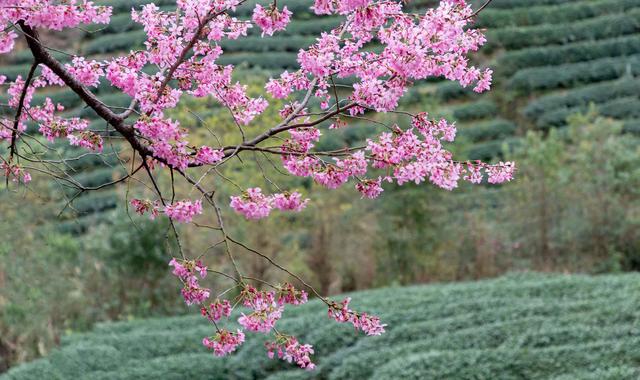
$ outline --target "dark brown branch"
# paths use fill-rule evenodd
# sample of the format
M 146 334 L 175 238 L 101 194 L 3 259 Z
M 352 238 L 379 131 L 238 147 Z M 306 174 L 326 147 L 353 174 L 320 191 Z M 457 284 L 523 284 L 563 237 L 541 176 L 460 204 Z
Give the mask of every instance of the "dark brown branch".
M 48 52 L 41 43 L 37 31 L 21 21 L 18 24 L 25 35 L 29 47 L 36 61 L 47 66 L 51 70 L 73 91 L 83 100 L 86 105 L 96 112 L 97 115 L 112 126 L 129 142 L 133 149 L 137 150 L 142 156 L 153 156 L 151 151 L 136 138 L 133 127 L 125 124 L 122 116 L 115 113 L 101 102 L 98 98 L 83 85 L 72 75 L 68 72 L 64 66 Z
M 24 103 L 29 87 L 39 63 L 38 59 L 36 58 L 30 69 L 20 96 L 19 102 L 14 122 L 11 139 L 10 152 L 9 163 L 13 162 L 13 157 L 15 153 L 15 149 L 18 129 L 20 121 L 24 107 Z
M 487 0 L 483 5 L 467 18 L 472 18 L 476 16 L 481 12 L 490 4 L 492 0 Z
M 273 136 L 285 131 L 296 128 L 301 128 L 314 126 L 332 118 L 340 113 L 352 108 L 358 104 L 355 103 L 351 103 L 338 110 L 334 111 L 326 114 L 322 117 L 310 122 L 297 124 L 285 125 L 278 126 L 270 129 L 251 140 L 243 144 L 240 148 L 241 151 L 243 147 L 248 147 L 255 146 L 261 142 L 266 140 Z M 225 150 L 235 149 L 238 147 L 225 147 Z

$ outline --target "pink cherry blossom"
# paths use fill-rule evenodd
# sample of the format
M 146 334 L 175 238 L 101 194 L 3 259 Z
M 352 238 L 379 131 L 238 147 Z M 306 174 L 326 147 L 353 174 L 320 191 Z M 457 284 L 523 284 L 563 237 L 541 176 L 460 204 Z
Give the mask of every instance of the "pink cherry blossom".
M 208 308 L 203 306 L 201 309 L 201 314 L 205 317 L 212 322 L 217 322 L 223 317 L 229 317 L 232 310 L 232 306 L 228 300 L 221 300 L 216 299 L 213 303 L 210 304 Z
M 273 194 L 273 203 L 275 207 L 283 211 L 294 211 L 299 212 L 305 208 L 309 201 L 309 199 L 303 199 L 300 193 L 296 192 L 290 193 L 287 192 L 283 193 Z
M 268 216 L 272 209 L 273 202 L 272 198 L 265 196 L 260 188 L 249 188 L 240 196 L 232 196 L 230 206 L 237 212 L 245 216 L 246 219 L 260 219 Z
M 328 313 L 330 318 L 342 323 L 346 323 L 347 322 L 352 324 L 356 330 L 360 330 L 364 332 L 368 335 L 380 335 L 385 332 L 384 328 L 387 324 L 382 324 L 379 318 L 365 313 L 359 313 L 353 310 L 349 309 L 349 305 L 351 298 L 347 297 L 341 303 L 331 302 L 329 305 Z
M 284 30 L 289 22 L 292 14 L 287 8 L 286 6 L 280 11 L 274 6 L 267 9 L 263 8 L 260 4 L 256 4 L 253 14 L 252 21 L 262 29 L 262 37 L 266 34 L 270 36 L 276 31 Z
M 356 188 L 362 195 L 364 197 L 372 199 L 376 198 L 383 192 L 383 188 L 381 186 L 382 178 L 380 177 L 375 180 L 364 180 L 356 184 Z
M 215 356 L 224 356 L 236 350 L 245 340 L 245 335 L 239 328 L 235 333 L 222 329 L 215 336 L 203 338 L 202 344 L 209 349 L 213 350 Z
M 277 293 L 277 301 L 278 305 L 290 304 L 293 305 L 300 305 L 306 303 L 308 300 L 308 294 L 303 290 L 296 289 L 292 284 L 286 283 L 278 288 Z
M 242 292 L 243 305 L 251 309 L 251 313 L 247 315 L 243 313 L 237 322 L 247 330 L 252 331 L 266 333 L 273 329 L 277 321 L 281 318 L 284 308 L 278 305 L 276 301 L 274 292 L 261 292 L 248 285 Z
M 185 200 L 176 202 L 170 205 L 165 206 L 164 213 L 170 218 L 176 221 L 183 223 L 189 223 L 192 221 L 193 217 L 202 213 L 202 204 L 201 200 L 191 201 Z
M 265 345 L 268 357 L 273 359 L 277 354 L 277 357 L 290 363 L 294 363 L 303 369 L 312 370 L 315 368 L 315 364 L 311 361 L 310 356 L 315 352 L 310 344 L 300 344 L 296 338 L 292 336 L 287 336 L 283 334 L 276 334 L 276 340 L 272 342 L 266 342 Z

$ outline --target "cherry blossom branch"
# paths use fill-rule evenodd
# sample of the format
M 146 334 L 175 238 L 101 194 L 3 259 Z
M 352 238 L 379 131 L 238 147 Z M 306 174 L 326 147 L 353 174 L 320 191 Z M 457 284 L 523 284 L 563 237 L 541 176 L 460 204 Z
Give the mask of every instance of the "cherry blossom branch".
M 13 162 L 13 158 L 15 151 L 15 147 L 19 124 L 21 120 L 22 114 L 24 108 L 24 104 L 28 89 L 34 76 L 36 70 L 39 63 L 37 58 L 32 65 L 25 81 L 24 86 L 21 92 L 18 105 L 13 127 L 10 146 L 10 154 L 9 163 Z M 8 176 L 7 179 L 8 182 Z

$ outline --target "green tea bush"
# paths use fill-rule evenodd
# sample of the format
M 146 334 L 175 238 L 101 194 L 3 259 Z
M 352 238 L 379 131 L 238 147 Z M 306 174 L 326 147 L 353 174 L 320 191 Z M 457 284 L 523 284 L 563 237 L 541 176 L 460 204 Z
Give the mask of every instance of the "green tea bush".
M 525 93 L 536 90 L 542 90 L 558 88 L 572 88 L 578 86 L 577 85 L 616 79 L 624 75 L 631 75 L 635 76 L 640 74 L 640 55 L 627 56 L 598 59 L 598 60 L 554 66 L 547 66 L 531 68 L 527 68 L 519 71 L 509 80 L 508 88 L 520 92 Z
M 507 148 L 512 149 L 520 145 L 522 142 L 521 138 L 515 137 L 510 137 L 510 138 L 479 142 L 472 145 L 467 152 L 467 158 L 473 160 L 492 160 L 499 157 L 502 157 L 504 149 Z
M 505 9 L 523 7 L 537 6 L 546 5 L 551 5 L 567 3 L 569 0 L 493 0 L 491 6 L 495 8 Z
M 473 91 L 470 87 L 465 88 L 461 86 L 458 82 L 449 81 L 445 81 L 437 85 L 435 94 L 437 98 L 443 102 L 447 102 L 453 100 L 461 99 L 469 96 L 475 93 Z
M 6 76 L 8 81 L 15 81 L 18 76 L 20 76 L 24 79 L 27 75 L 31 67 L 31 63 L 22 63 L 15 65 L 3 66 L 1 69 L 2 75 Z
M 118 195 L 111 191 L 102 191 L 100 192 L 93 192 L 79 197 L 73 201 L 72 206 L 74 211 L 81 215 L 96 213 L 111 209 L 116 207 L 119 201 Z
M 425 379 L 553 378 L 558 380 L 575 379 L 634 379 L 638 372 L 640 333 L 636 323 L 640 315 L 640 279 L 637 274 L 598 277 L 537 274 L 515 274 L 496 279 L 471 283 L 381 289 L 354 294 L 355 307 L 378 313 L 388 325 L 386 333 L 378 337 L 364 337 L 353 332 L 348 326 L 338 325 L 322 315 L 323 305 L 316 301 L 292 310 L 280 323 L 279 330 L 299 335 L 300 339 L 315 345 L 318 368 L 313 372 L 300 371 L 287 363 L 266 358 L 263 345 L 266 336 L 251 334 L 237 353 L 223 359 L 215 358 L 200 345 L 201 337 L 212 332 L 212 327 L 201 318 L 194 316 L 144 320 L 98 325 L 92 333 L 73 335 L 63 339 L 62 347 L 49 357 L 9 370 L 0 380 L 24 380 L 48 372 L 51 378 L 132 379 L 291 379 L 388 379 L 396 378 Z M 319 328 L 309 331 L 310 324 Z
M 640 35 L 629 36 L 596 41 L 589 41 L 557 46 L 527 48 L 520 50 L 507 52 L 498 59 L 495 67 L 500 67 L 500 72 L 504 75 L 510 76 L 522 68 L 556 65 L 586 61 L 607 57 L 613 57 L 631 55 L 640 53 Z
M 544 114 L 560 108 L 567 108 L 579 106 L 585 107 L 590 103 L 603 103 L 616 98 L 637 95 L 640 90 L 640 80 L 621 79 L 615 81 L 599 83 L 586 86 L 565 92 L 550 94 L 539 98 L 529 103 L 523 110 L 523 114 L 529 118 L 537 121 Z
M 624 133 L 639 134 L 640 134 L 640 119 L 632 119 L 628 120 L 625 120 L 623 126 L 622 130 Z
M 600 115 L 617 119 L 634 118 L 640 117 L 640 100 L 635 96 L 633 97 L 624 97 L 598 104 L 598 110 Z M 589 105 L 575 106 L 577 107 L 560 108 L 544 113 L 536 120 L 536 127 L 544 129 L 550 127 L 556 127 L 566 125 L 568 117 L 574 114 L 587 112 Z
M 123 174 L 123 168 L 102 167 L 92 171 L 85 171 L 72 177 L 73 179 L 85 187 L 96 187 L 112 181 L 116 178 Z
M 459 128 L 459 135 L 467 138 L 474 142 L 502 138 L 513 135 L 517 127 L 513 122 L 502 119 L 496 119 L 476 124 L 470 124 L 463 128 Z
M 225 52 L 231 53 L 236 52 L 293 52 L 297 53 L 300 49 L 308 47 L 315 42 L 316 38 L 309 36 L 289 36 L 285 38 L 275 35 L 277 36 L 263 38 L 259 36 L 251 36 L 236 40 L 224 40 L 221 44 L 221 46 Z
M 542 24 L 563 24 L 579 20 L 610 14 L 621 13 L 640 5 L 640 0 L 586 0 L 588 1 L 568 2 L 564 2 L 553 5 L 539 5 L 508 9 L 495 8 L 491 6 L 486 9 L 478 15 L 476 22 L 477 27 L 490 28 L 513 26 L 528 26 Z
M 453 115 L 456 120 L 463 121 L 473 120 L 486 118 L 495 115 L 497 112 L 497 107 L 495 103 L 489 100 L 482 100 L 471 103 L 469 103 L 456 107 L 453 112 Z
M 216 62 L 222 65 L 229 65 L 227 64 L 240 65 L 244 64 L 249 67 L 257 67 L 267 69 L 290 69 L 298 66 L 297 59 L 297 53 L 285 52 L 265 52 L 261 53 L 247 53 L 225 54 L 220 57 Z
M 87 55 L 102 54 L 120 51 L 127 51 L 142 47 L 146 37 L 144 30 L 135 30 L 133 31 L 115 34 L 108 34 L 95 38 L 84 45 L 83 53 Z
M 501 29 L 489 30 L 487 34 L 488 43 L 484 49 L 490 51 L 497 48 L 502 48 L 512 50 L 535 46 L 562 44 L 586 40 L 596 40 L 617 37 L 636 33 L 640 28 L 640 9 L 635 9 L 622 14 L 607 15 L 573 23 L 561 24 L 545 24 L 527 27 L 513 27 Z

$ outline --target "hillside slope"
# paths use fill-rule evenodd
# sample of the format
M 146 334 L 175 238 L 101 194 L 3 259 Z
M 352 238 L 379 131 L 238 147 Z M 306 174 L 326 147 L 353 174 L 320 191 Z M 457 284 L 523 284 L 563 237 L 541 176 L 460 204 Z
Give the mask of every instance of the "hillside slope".
M 268 359 L 262 346 L 263 338 L 252 333 L 238 353 L 226 358 L 215 358 L 200 345 L 201 337 L 212 333 L 211 328 L 202 318 L 194 316 L 105 324 L 99 325 L 92 333 L 72 335 L 64 340 L 62 347 L 48 357 L 13 369 L 3 376 L 0 380 L 55 379 L 304 379 L 568 379 L 637 379 L 640 374 L 640 274 L 592 277 L 575 275 L 514 274 L 497 279 L 467 283 L 382 289 L 352 294 L 356 307 L 378 313 L 388 325 L 387 333 L 379 337 L 363 337 L 348 327 L 336 324 L 327 318 L 322 304 L 315 302 L 288 311 L 279 326 L 280 330 L 298 334 L 302 341 L 315 345 L 318 368 L 312 372 L 298 370 L 286 363 Z
M 528 130 L 562 127 L 570 114 L 585 111 L 591 102 L 596 104 L 603 115 L 625 121 L 625 131 L 640 133 L 640 79 L 635 78 L 640 71 L 640 0 L 495 0 L 477 17 L 477 25 L 487 29 L 488 42 L 476 58 L 480 65 L 491 66 L 495 73 L 494 91 L 480 95 L 461 88 L 453 82 L 439 82 L 417 83 L 413 91 L 405 97 L 405 106 L 425 110 L 424 103 L 436 99 L 444 106 L 439 109 L 427 108 L 429 112 L 443 114 L 458 122 L 461 136 L 470 143 L 464 154 L 469 158 L 490 160 L 500 156 L 504 144 L 520 144 L 520 137 Z M 237 65 L 242 69 L 258 68 L 274 73 L 297 67 L 296 57 L 298 50 L 309 46 L 320 32 L 337 25 L 341 19 L 334 17 L 315 17 L 309 10 L 312 0 L 282 0 L 295 14 L 286 32 L 262 39 L 256 30 L 251 30 L 249 37 L 234 41 L 225 41 L 222 45 L 225 51 L 219 63 Z M 100 0 L 115 8 L 110 26 L 92 26 L 88 31 L 78 31 L 66 44 L 69 51 L 77 51 L 94 59 L 125 53 L 142 45 L 144 34 L 140 25 L 131 21 L 130 10 L 151 1 Z M 65 212 L 60 229 L 65 232 L 82 233 L 90 226 L 104 221 L 103 213 L 117 207 L 120 202 L 112 188 L 95 193 L 81 194 L 74 202 L 73 212 Z M 123 169 L 111 162 L 106 165 L 90 155 L 77 162 L 78 170 L 69 174 L 85 186 L 99 186 L 121 176 Z M 36 94 L 37 102 L 47 96 L 65 105 L 71 114 L 93 119 L 95 114 L 82 106 L 69 89 Z M 0 73 L 11 79 L 28 71 L 31 59 L 26 51 L 9 56 L 0 66 Z M 116 107 L 126 106 L 131 102 L 127 95 L 115 92 L 107 83 L 97 90 L 104 104 Z M 56 155 L 74 157 L 82 154 L 82 150 L 58 147 Z M 409 5 L 419 10 L 434 4 L 435 0 L 412 0 Z M 252 0 L 241 7 L 239 16 L 247 19 L 256 1 Z M 93 129 L 104 132 L 107 128 L 103 122 L 94 119 Z M 170 0 L 156 0 L 159 6 L 170 9 L 175 2 Z M 476 8 L 485 1 L 471 0 Z M 70 57 L 58 54 L 63 61 Z M 67 199 L 61 199 L 61 209 Z M 74 195 L 70 190 L 68 199 Z

